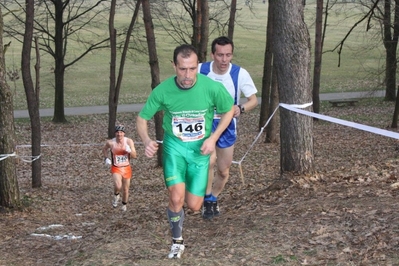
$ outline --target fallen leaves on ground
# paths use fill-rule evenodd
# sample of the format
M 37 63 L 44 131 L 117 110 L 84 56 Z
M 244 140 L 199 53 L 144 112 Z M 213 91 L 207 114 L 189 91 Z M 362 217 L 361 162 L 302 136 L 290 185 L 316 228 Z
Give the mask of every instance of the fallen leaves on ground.
M 186 212 L 183 234 L 187 250 L 181 260 L 171 261 L 167 259 L 171 239 L 169 225 L 166 218 L 167 194 L 163 180 L 162 169 L 156 166 L 156 159 L 146 159 L 135 129 L 135 114 L 119 114 L 118 120 L 126 125 L 127 135 L 135 140 L 139 158 L 132 161 L 134 170 L 127 213 L 112 207 L 112 184 L 110 172 L 104 167 L 101 152 L 107 133 L 107 115 L 97 115 L 82 117 L 70 117 L 68 124 L 56 124 L 46 121 L 42 122 L 42 168 L 42 189 L 31 189 L 30 164 L 22 161 L 17 164 L 18 178 L 22 200 L 27 206 L 21 210 L 3 213 L 0 217 L 0 265 L 399 265 L 398 162 L 399 148 L 397 140 L 351 128 L 320 121 L 314 122 L 314 139 L 315 173 L 311 175 L 279 175 L 280 145 L 275 143 L 263 143 L 263 136 L 248 150 L 258 133 L 258 109 L 239 120 L 239 138 L 235 150 L 235 161 L 242 159 L 243 181 L 240 176 L 239 165 L 233 163 L 230 179 L 219 200 L 222 215 L 210 221 L 203 220 L 199 213 Z M 360 105 L 353 107 L 328 108 L 324 114 L 336 117 L 357 117 L 355 122 L 362 123 L 361 117 L 367 116 L 367 124 L 385 129 L 393 114 L 392 104 L 385 103 L 373 107 Z M 18 144 L 30 144 L 29 122 L 16 122 Z M 30 148 L 17 148 L 18 155 L 30 155 Z

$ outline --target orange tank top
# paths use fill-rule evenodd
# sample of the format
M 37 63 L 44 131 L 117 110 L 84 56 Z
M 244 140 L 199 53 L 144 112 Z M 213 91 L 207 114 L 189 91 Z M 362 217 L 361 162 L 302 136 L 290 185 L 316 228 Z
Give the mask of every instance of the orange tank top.
M 127 141 L 126 136 L 123 141 L 123 146 L 121 147 L 117 147 L 116 138 L 113 138 L 112 140 L 113 144 L 111 149 L 112 159 L 112 164 L 117 167 L 121 167 L 128 166 L 130 163 L 130 155 L 126 150 Z

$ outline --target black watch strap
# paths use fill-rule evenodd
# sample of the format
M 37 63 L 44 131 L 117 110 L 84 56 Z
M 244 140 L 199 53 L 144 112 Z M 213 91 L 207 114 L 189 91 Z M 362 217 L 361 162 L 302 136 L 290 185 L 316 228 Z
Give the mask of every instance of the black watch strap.
M 240 114 L 244 113 L 245 111 L 245 110 L 244 106 L 239 104 L 238 106 L 240 110 Z

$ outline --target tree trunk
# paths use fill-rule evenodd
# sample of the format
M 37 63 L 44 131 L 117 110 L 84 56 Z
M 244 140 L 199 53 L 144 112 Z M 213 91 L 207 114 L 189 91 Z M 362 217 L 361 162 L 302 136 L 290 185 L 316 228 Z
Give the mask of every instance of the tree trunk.
M 143 18 L 145 26 L 147 42 L 149 53 L 149 61 L 151 72 L 151 86 L 153 90 L 160 82 L 160 77 L 159 62 L 157 56 L 156 44 L 155 37 L 154 28 L 151 15 L 149 0 L 143 0 L 142 6 L 143 10 Z M 159 111 L 154 117 L 155 121 L 156 139 L 159 140 L 163 140 L 164 132 L 163 127 L 162 129 L 163 113 Z M 158 166 L 162 166 L 162 144 L 157 153 Z
M 22 72 L 22 76 L 28 107 L 29 114 L 31 125 L 32 158 L 36 159 L 32 163 L 32 187 L 35 188 L 41 187 L 41 158 L 39 157 L 41 153 L 41 127 L 39 109 L 39 86 L 35 89 L 31 74 L 31 53 L 33 37 L 34 9 L 34 0 L 26 0 L 26 9 L 25 32 L 21 58 Z M 35 66 L 36 71 L 39 71 L 40 65 Z M 38 59 L 39 57 L 38 51 L 36 55 Z M 36 77 L 40 76 L 37 73 Z M 38 159 L 34 158 L 38 157 Z
M 385 74 L 386 74 L 385 78 L 386 82 L 386 91 L 385 100 L 388 101 L 394 101 L 396 98 L 396 71 L 397 67 L 396 50 L 397 48 L 395 44 L 391 43 L 387 45 L 386 52 L 386 69 Z
M 268 110 L 263 112 L 266 112 L 266 118 L 269 119 L 279 104 L 278 87 L 276 69 L 273 64 L 273 12 L 273 4 L 269 2 L 268 18 L 267 33 L 267 46 L 269 46 L 269 52 L 270 56 L 266 59 L 271 61 L 268 64 L 269 71 L 267 72 L 272 73 L 268 76 L 271 81 L 271 83 L 269 79 L 268 83 L 270 96 L 268 98 L 269 105 L 267 106 Z M 266 128 L 266 132 L 265 143 L 277 143 L 278 141 L 277 135 L 278 127 L 278 118 L 275 114 L 270 120 L 268 125 Z M 263 98 L 263 91 L 262 96 Z
M 40 91 L 40 71 L 41 65 L 40 54 L 39 41 L 39 37 L 37 36 L 34 37 L 35 45 L 36 63 L 34 67 L 35 69 L 35 82 L 36 94 L 35 92 L 36 97 L 36 101 L 39 108 L 40 108 L 40 97 L 39 99 Z
M 208 0 L 202 0 L 204 1 L 199 1 L 200 3 L 202 12 L 201 13 L 201 18 L 200 37 L 199 41 L 198 50 L 199 62 L 205 62 L 207 59 L 207 51 L 209 32 L 209 11 Z
M 273 42 L 274 65 L 276 68 L 280 103 L 293 104 L 301 104 L 310 103 L 312 99 L 311 89 L 310 72 L 311 57 L 310 54 L 310 40 L 309 33 L 304 21 L 303 5 L 301 0 L 272 0 L 274 7 L 274 35 Z M 286 172 L 307 173 L 312 173 L 314 168 L 313 163 L 314 160 L 312 131 L 313 123 L 312 118 L 288 110 L 280 107 L 280 119 L 281 159 L 280 166 L 282 175 Z
M 237 1 L 235 0 L 231 0 L 230 9 L 230 14 L 228 28 L 228 38 L 231 40 L 233 40 L 234 31 L 235 19 L 236 9 Z M 267 13 L 270 15 L 270 12 Z M 269 7 L 270 9 L 270 4 Z
M 117 113 L 117 109 L 119 98 L 120 89 L 123 77 L 123 73 L 126 60 L 127 53 L 129 46 L 130 37 L 131 37 L 134 26 L 138 16 L 139 10 L 141 4 L 141 0 L 137 0 L 133 15 L 130 22 L 129 27 L 126 33 L 125 42 L 123 47 L 117 79 L 115 85 L 115 66 L 112 68 L 111 66 L 110 84 L 109 99 L 109 110 L 108 133 L 108 138 L 113 138 L 115 133 L 114 130 L 116 122 Z M 116 64 L 116 42 L 115 45 L 115 51 L 113 52 L 111 47 L 111 60 L 114 56 L 115 64 Z M 110 22 L 112 19 L 112 25 L 114 20 L 113 18 L 115 16 L 113 14 L 111 19 L 111 13 L 116 12 L 111 9 L 110 14 Z M 111 27 L 114 28 L 113 24 L 110 28 L 110 39 L 112 39 L 111 33 Z M 112 31 L 112 34 L 116 35 L 116 31 Z M 111 79 L 112 71 L 114 72 L 113 77 Z M 115 55 L 112 54 L 115 52 Z
M 198 62 L 204 62 L 208 59 L 206 58 L 207 54 L 207 50 L 209 30 L 209 13 L 208 0 L 204 0 L 202 1 L 197 1 L 195 14 L 194 18 L 193 39 L 192 45 L 197 49 L 198 57 Z
M 323 0 L 317 0 L 316 15 L 315 37 L 314 60 L 313 85 L 313 110 L 316 114 L 320 112 L 320 96 L 319 98 L 320 90 L 320 86 L 322 55 L 322 37 L 323 15 Z
M 278 86 L 276 70 L 273 67 L 271 90 L 270 102 L 269 111 L 269 116 L 272 115 L 276 108 L 278 107 L 279 103 Z M 277 115 L 274 115 L 269 122 L 269 123 L 266 129 L 266 135 L 265 142 L 268 143 L 277 143 L 278 141 L 277 135 L 278 129 L 277 127 L 278 123 L 278 119 Z
M 398 124 L 399 108 L 399 97 L 396 97 L 395 107 L 394 110 L 393 119 L 391 125 L 392 128 L 398 128 Z M 398 96 L 399 94 L 399 86 L 398 88 Z
M 396 70 L 397 66 L 396 57 L 396 53 L 398 37 L 398 20 L 397 16 L 399 15 L 397 10 L 398 8 L 396 3 L 399 1 L 395 0 L 395 16 L 393 25 L 391 22 L 391 0 L 384 0 L 384 18 L 383 20 L 384 40 L 383 40 L 386 52 L 386 64 L 385 75 L 386 89 L 385 100 L 390 101 L 394 101 L 396 98 L 395 92 L 396 88 Z M 392 28 L 394 29 L 394 33 L 391 32 Z
M 15 153 L 16 139 L 14 128 L 13 103 L 12 93 L 6 81 L 6 71 L 3 46 L 3 22 L 2 11 L 0 8 L 0 103 L 0 155 L 0 206 L 7 208 L 19 207 L 20 203 L 20 198 L 18 182 L 16 172 L 16 160 L 14 156 L 7 156 Z
M 55 61 L 55 92 L 54 115 L 52 121 L 58 123 L 64 123 L 67 121 L 65 117 L 64 104 L 64 77 L 65 73 L 64 56 L 65 56 L 64 51 L 63 26 L 64 28 L 63 19 L 63 5 L 62 1 L 53 1 L 55 9 L 55 35 L 54 39 L 55 53 L 54 57 Z
M 200 41 L 201 35 L 202 14 L 201 9 L 201 4 L 198 0 L 195 7 L 195 1 L 192 5 L 193 13 L 192 11 L 193 29 L 192 42 L 191 44 L 197 49 L 198 49 Z
M 272 49 L 273 41 L 272 43 L 273 29 L 273 19 L 272 21 L 273 15 L 273 7 L 269 0 L 268 19 L 266 33 L 266 45 L 264 57 L 264 65 L 262 81 L 261 107 L 260 111 L 259 126 L 259 131 L 265 125 L 269 117 L 270 97 L 271 84 L 272 74 L 273 66 L 272 68 L 273 53 Z
M 116 5 L 116 0 L 112 0 L 110 6 L 109 25 L 110 47 L 110 67 L 109 100 L 108 105 L 109 105 L 108 136 L 109 140 L 115 136 L 115 128 L 117 112 L 118 100 L 118 95 L 116 95 L 116 88 L 115 90 L 116 82 L 116 30 L 114 26 L 115 9 Z
M 391 83 L 395 82 L 395 87 L 396 85 L 396 76 L 397 62 L 396 58 L 397 54 L 397 48 L 399 32 L 399 0 L 395 0 L 395 7 L 394 30 L 393 41 L 390 48 L 391 51 L 390 54 L 393 57 L 389 59 L 389 60 L 393 67 L 390 71 L 390 77 L 391 75 L 393 80 L 389 83 Z M 392 128 L 396 128 L 398 127 L 399 105 L 399 86 L 398 88 L 398 92 L 395 97 L 395 90 L 394 88 L 393 93 L 390 93 L 390 97 L 396 98 L 395 110 L 394 111 L 393 118 L 391 126 Z M 388 94 L 388 89 L 387 88 L 386 99 Z M 387 53 L 387 63 L 388 61 L 388 51 Z
M 391 56 L 395 56 L 389 60 L 394 62 L 389 63 L 395 66 L 395 70 L 394 71 L 392 70 L 393 73 L 390 74 L 390 76 L 395 77 L 395 83 L 396 81 L 396 70 L 397 66 L 396 55 L 396 51 L 398 43 L 399 27 L 399 1 L 395 0 L 395 10 L 394 31 L 394 38 L 393 36 L 394 41 L 392 45 L 393 46 L 394 44 L 394 49 L 393 47 L 389 48 L 393 51 Z M 394 112 L 391 127 L 394 128 L 398 128 L 399 103 L 399 87 L 396 96 L 395 111 Z M 387 90 L 385 95 L 385 99 L 388 100 L 388 87 L 387 85 Z M 390 92 L 389 98 L 394 97 L 395 97 L 394 93 Z M 387 53 L 387 62 L 388 60 L 388 51 Z M 395 51 L 392 50 L 395 49 Z
M 50 55 L 54 60 L 54 111 L 53 122 L 66 122 L 64 110 L 64 81 L 65 69 L 77 62 L 94 50 L 107 47 L 108 37 L 103 40 L 91 39 L 96 43 L 89 44 L 81 38 L 81 34 L 90 30 L 95 26 L 101 27 L 100 18 L 106 9 L 97 9 L 102 3 L 109 2 L 108 0 L 84 1 L 56 0 L 50 0 L 46 1 L 35 1 L 36 14 L 42 14 L 35 18 L 35 34 L 41 37 L 40 49 Z M 4 26 L 13 32 L 14 37 L 22 43 L 22 39 L 24 31 L 24 26 L 25 18 L 23 17 L 25 8 L 23 1 L 13 1 L 16 5 L 11 9 L 6 10 L 10 13 L 11 21 Z M 64 61 L 69 43 L 81 43 L 87 47 L 78 55 L 68 57 L 73 59 L 69 63 Z

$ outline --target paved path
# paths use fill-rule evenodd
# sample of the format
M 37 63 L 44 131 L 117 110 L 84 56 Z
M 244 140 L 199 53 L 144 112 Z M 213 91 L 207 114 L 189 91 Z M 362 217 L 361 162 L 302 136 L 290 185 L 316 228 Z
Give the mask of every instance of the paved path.
M 350 92 L 334 93 L 330 93 L 320 94 L 320 101 L 338 99 L 355 98 L 378 97 L 384 97 L 385 91 L 381 91 L 369 92 Z M 65 115 L 68 116 L 80 115 L 101 114 L 108 113 L 108 104 L 103 106 L 96 106 L 74 107 L 65 107 Z M 119 113 L 128 112 L 136 112 L 140 111 L 143 105 L 142 103 L 138 104 L 126 104 L 118 105 L 118 109 L 117 109 Z M 45 109 L 40 109 L 40 117 L 51 117 L 55 114 L 53 108 L 47 108 Z M 14 118 L 29 118 L 28 110 L 14 110 Z M 259 97 L 258 99 L 259 103 L 261 100 Z

